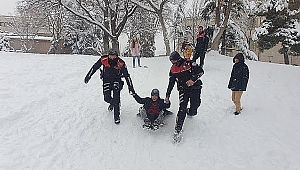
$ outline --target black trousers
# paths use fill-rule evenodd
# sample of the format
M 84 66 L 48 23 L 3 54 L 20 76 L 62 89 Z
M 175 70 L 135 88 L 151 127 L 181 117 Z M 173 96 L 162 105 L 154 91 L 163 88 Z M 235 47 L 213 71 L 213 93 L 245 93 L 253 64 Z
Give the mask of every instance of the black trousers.
M 193 58 L 192 61 L 195 62 L 196 62 L 197 59 L 200 58 L 200 63 L 199 64 L 202 68 L 204 64 L 205 55 L 205 51 L 201 51 L 203 50 L 199 51 L 196 51 L 194 55 L 193 54 Z
M 188 110 L 187 109 L 188 102 L 190 102 L 190 106 L 189 113 L 191 115 L 195 115 L 197 114 L 197 110 L 201 103 L 201 97 L 200 99 L 201 91 L 201 86 L 194 89 L 190 89 L 181 91 L 179 91 L 179 110 L 177 114 L 176 125 L 175 129 L 179 132 L 182 128 L 186 115 Z
M 119 116 L 120 114 L 120 91 L 122 90 L 123 86 L 123 81 L 119 80 L 103 80 L 103 89 L 104 101 L 112 105 L 113 105 L 114 112 L 114 116 Z

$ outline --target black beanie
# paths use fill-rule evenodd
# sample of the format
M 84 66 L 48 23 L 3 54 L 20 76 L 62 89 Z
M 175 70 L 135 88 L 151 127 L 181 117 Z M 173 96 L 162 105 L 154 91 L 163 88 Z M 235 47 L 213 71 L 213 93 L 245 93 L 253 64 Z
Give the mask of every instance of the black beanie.
M 172 60 L 179 60 L 181 58 L 180 54 L 176 51 L 174 51 L 170 54 L 169 58 L 170 62 Z

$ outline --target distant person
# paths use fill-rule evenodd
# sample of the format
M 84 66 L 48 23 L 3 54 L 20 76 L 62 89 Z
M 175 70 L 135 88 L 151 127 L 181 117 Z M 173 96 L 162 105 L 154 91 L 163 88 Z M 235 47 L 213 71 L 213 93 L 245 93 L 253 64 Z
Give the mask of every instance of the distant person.
M 177 89 L 179 92 L 179 107 L 177 115 L 174 136 L 174 141 L 177 142 L 180 138 L 182 131 L 182 129 L 186 115 L 193 116 L 197 115 L 197 110 L 201 103 L 201 98 L 200 98 L 202 86 L 202 82 L 200 78 L 204 73 L 203 69 L 197 64 L 192 65 L 192 62 L 182 58 L 178 52 L 175 51 L 170 54 L 169 60 L 171 61 L 172 65 L 170 69 L 169 77 L 169 81 L 166 94 L 166 101 L 168 101 L 176 81 L 177 84 Z M 188 102 L 190 102 L 190 109 L 187 108 Z
M 138 115 L 139 117 L 140 115 L 144 122 L 143 128 L 146 128 L 154 130 L 158 129 L 161 124 L 163 124 L 163 119 L 166 114 L 169 114 L 164 112 L 165 109 L 170 107 L 170 102 L 165 102 L 164 99 L 161 99 L 159 94 L 159 90 L 157 89 L 153 89 L 151 92 L 151 97 L 142 98 L 135 93 L 134 92 L 133 96 L 138 103 L 143 104 L 143 107 L 140 108 Z
M 206 51 L 207 51 L 209 39 L 206 34 L 203 30 L 203 26 L 199 26 L 198 29 L 197 39 L 196 39 L 197 41 L 194 53 L 192 60 L 194 62 L 196 62 L 199 57 L 200 59 L 200 66 L 203 68 L 205 56 Z
M 116 50 L 110 49 L 107 55 L 102 56 L 92 67 L 87 74 L 84 81 L 87 84 L 92 76 L 99 68 L 100 72 L 100 76 L 103 81 L 103 89 L 104 101 L 108 103 L 109 103 L 108 111 L 109 110 L 110 111 L 114 110 L 114 118 L 115 124 L 119 124 L 120 122 L 120 92 L 123 88 L 124 82 L 120 79 L 124 76 L 130 93 L 133 94 L 135 93 L 132 82 L 125 63 L 122 59 L 118 57 L 118 54 Z M 100 69 L 101 66 L 103 66 L 103 70 Z M 113 92 L 113 96 L 111 96 L 112 94 L 111 93 Z
M 137 57 L 138 62 L 138 66 L 141 67 L 140 60 L 141 57 L 140 52 L 141 46 L 137 37 L 134 36 L 131 41 L 130 46 L 131 54 L 133 58 L 133 68 L 135 68 L 135 61 Z
M 192 56 L 192 52 L 193 52 L 191 44 L 187 41 L 184 41 L 182 45 L 182 49 L 183 55 L 186 60 L 190 60 L 191 56 Z
M 249 71 L 248 67 L 245 63 L 244 60 L 244 56 L 242 53 L 237 53 L 233 59 L 233 63 L 234 63 L 231 73 L 231 76 L 229 81 L 228 88 L 232 90 L 232 100 L 235 105 L 235 110 L 234 114 L 237 115 L 239 115 L 240 114 L 242 109 L 241 104 L 241 98 L 244 90 L 245 92 L 246 90 L 249 78 Z

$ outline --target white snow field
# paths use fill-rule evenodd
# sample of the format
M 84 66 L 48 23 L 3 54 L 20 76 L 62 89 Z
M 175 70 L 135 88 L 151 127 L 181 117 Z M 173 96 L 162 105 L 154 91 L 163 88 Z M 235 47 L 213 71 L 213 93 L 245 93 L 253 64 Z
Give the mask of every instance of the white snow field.
M 107 110 L 108 104 L 104 102 L 102 92 L 102 82 L 99 78 L 99 71 L 96 72 L 88 84 L 84 84 L 84 77 L 93 64 L 97 61 L 99 57 L 75 55 L 44 55 L 0 52 L 0 170 L 7 170 L 181 170 L 296 170 L 300 168 L 300 67 L 250 61 L 245 61 L 250 70 L 250 78 L 247 90 L 242 97 L 243 112 L 237 116 L 233 115 L 234 108 L 231 98 L 231 92 L 227 87 L 228 82 L 233 63 L 231 58 L 219 55 L 216 51 L 212 51 L 207 54 L 204 67 L 205 73 L 202 77 L 203 87 L 201 96 L 202 100 L 197 117 L 187 117 L 184 125 L 183 140 L 179 145 L 172 144 L 172 137 L 178 105 L 178 92 L 174 87 L 171 97 L 171 109 L 175 114 L 166 117 L 166 125 L 155 132 L 142 129 L 142 120 L 136 115 L 140 106 L 129 93 L 126 84 L 121 93 L 121 124 L 115 125 L 113 121 L 113 114 Z M 150 96 L 150 92 L 154 88 L 160 89 L 161 98 L 164 98 L 168 82 L 168 75 L 171 64 L 167 57 L 141 58 L 141 63 L 149 68 L 132 68 L 132 58 L 123 58 L 126 62 L 137 93 L 142 97 Z

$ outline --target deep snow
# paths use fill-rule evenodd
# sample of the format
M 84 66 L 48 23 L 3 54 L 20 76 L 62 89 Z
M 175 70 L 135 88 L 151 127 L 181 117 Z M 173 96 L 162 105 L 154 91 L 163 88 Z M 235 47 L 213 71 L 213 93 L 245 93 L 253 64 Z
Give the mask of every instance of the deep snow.
M 231 91 L 226 88 L 233 63 L 231 58 L 220 55 L 213 51 L 207 54 L 203 75 L 202 104 L 198 110 L 199 114 L 195 117 L 185 119 L 183 142 L 178 145 L 173 145 L 171 140 L 175 122 L 176 114 L 168 116 L 164 127 L 154 132 L 141 129 L 142 121 L 136 114 L 140 105 L 130 96 L 126 84 L 121 94 L 121 124 L 114 125 L 112 113 L 107 111 L 108 104 L 103 101 L 102 90 L 102 82 L 99 78 L 99 71 L 96 72 L 88 84 L 84 84 L 83 80 L 90 67 L 97 61 L 99 57 L 75 55 L 43 55 L 0 52 L 0 170 L 22 170 L 26 169 L 35 170 L 47 169 L 70 170 L 117 169 L 127 170 L 138 169 L 151 170 L 155 169 L 168 170 L 197 170 L 201 169 L 236 170 L 240 169 L 247 170 L 291 170 L 300 169 L 300 72 L 300 67 L 250 61 L 246 61 L 250 71 L 250 78 L 247 91 L 242 98 L 243 111 L 241 115 L 236 116 L 232 114 L 234 108 L 231 99 Z M 127 63 L 134 85 L 136 92 L 143 97 L 149 96 L 152 88 L 159 88 L 164 99 L 167 86 L 169 69 L 171 65 L 167 57 L 141 58 L 141 63 L 149 68 L 132 68 L 132 58 L 123 58 Z M 178 91 L 174 88 L 171 97 L 171 106 L 170 110 L 176 113 L 178 108 Z

